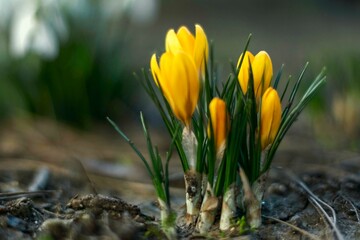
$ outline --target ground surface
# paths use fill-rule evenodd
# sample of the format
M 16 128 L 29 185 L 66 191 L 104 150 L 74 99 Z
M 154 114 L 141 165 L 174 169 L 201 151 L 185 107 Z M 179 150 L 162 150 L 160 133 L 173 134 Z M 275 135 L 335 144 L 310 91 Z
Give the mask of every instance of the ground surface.
M 159 232 L 157 223 L 158 213 L 152 188 L 144 168 L 127 146 L 108 126 L 99 128 L 93 133 L 81 132 L 41 119 L 22 121 L 10 121 L 3 123 L 0 133 L 0 239 L 30 239 L 35 238 L 54 239 L 138 239 L 142 237 L 152 239 L 162 239 L 163 235 Z M 360 239 L 360 155 L 351 152 L 325 151 L 315 142 L 310 135 L 293 133 L 287 137 L 278 154 L 269 175 L 262 211 L 264 224 L 258 231 L 247 233 L 237 239 L 339 239 Z M 171 184 L 174 208 L 180 212 L 183 204 L 183 182 L 176 159 L 172 164 Z M 129 128 L 129 136 L 138 136 L 133 139 L 141 147 L 143 142 L 137 129 Z M 216 230 L 207 237 L 219 238 L 225 235 Z M 202 236 L 182 234 L 182 238 L 202 239 Z M 156 141 L 163 145 L 163 138 L 155 135 Z

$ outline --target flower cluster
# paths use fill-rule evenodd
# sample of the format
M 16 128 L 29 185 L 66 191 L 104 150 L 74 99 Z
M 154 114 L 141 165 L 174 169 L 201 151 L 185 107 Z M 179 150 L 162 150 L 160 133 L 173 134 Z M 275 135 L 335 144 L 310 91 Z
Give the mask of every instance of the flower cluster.
M 186 202 L 186 214 L 184 218 L 188 224 L 195 226 L 200 233 L 206 233 L 215 223 L 216 216 L 220 216 L 219 228 L 225 231 L 229 229 L 239 208 L 245 213 L 248 226 L 252 228 L 257 227 L 261 224 L 261 202 L 264 189 L 263 183 L 277 149 L 284 136 L 306 105 L 324 83 L 325 75 L 322 71 L 310 85 L 300 101 L 295 102 L 295 97 L 301 83 L 306 66 L 288 94 L 290 79 L 283 86 L 280 99 L 279 91 L 282 68 L 274 80 L 272 61 L 267 52 L 261 51 L 254 56 L 248 49 L 249 39 L 236 67 L 227 80 L 221 86 L 217 81 L 212 52 L 209 48 L 206 34 L 200 25 L 195 25 L 195 35 L 182 25 L 176 33 L 172 28 L 165 36 L 165 51 L 158 60 L 156 53 L 151 57 L 150 64 L 153 82 L 144 71 L 144 87 L 158 109 L 172 139 L 169 154 L 174 146 L 179 154 L 184 173 Z M 152 145 L 144 119 L 141 115 L 145 135 L 147 139 L 152 168 L 136 148 L 135 149 L 147 168 L 157 191 L 161 210 L 166 212 L 161 215 L 163 223 L 170 222 L 163 218 L 169 218 L 171 210 L 169 198 L 167 169 L 171 154 L 167 157 L 164 174 L 162 162 L 156 149 Z M 283 109 L 281 103 L 287 94 L 286 105 Z M 122 131 L 117 129 L 128 142 L 132 144 Z M 166 230 L 170 238 L 175 231 Z
M 246 51 L 243 64 L 241 65 L 238 76 L 239 83 L 244 94 L 248 92 L 249 81 L 251 78 L 250 73 L 252 73 L 253 89 L 257 104 L 261 100 L 261 111 L 260 120 L 261 118 L 260 133 L 261 143 L 262 149 L 264 149 L 273 142 L 280 126 L 281 114 L 281 106 L 280 99 L 276 90 L 271 87 L 270 86 L 273 74 L 273 70 L 271 58 L 265 51 L 261 51 L 254 56 L 250 51 Z M 243 58 L 240 55 L 238 66 Z

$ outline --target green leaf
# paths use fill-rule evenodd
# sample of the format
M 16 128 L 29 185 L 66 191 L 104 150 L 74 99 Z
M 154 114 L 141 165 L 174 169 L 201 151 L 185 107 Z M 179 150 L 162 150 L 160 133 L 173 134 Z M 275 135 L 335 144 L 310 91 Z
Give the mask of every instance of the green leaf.
M 120 135 L 130 146 L 135 152 L 142 161 L 144 164 L 151 178 L 153 178 L 153 174 L 149 165 L 146 159 L 132 141 L 128 138 L 124 132 L 120 130 L 120 129 L 115 122 L 113 122 L 108 116 L 107 119 L 108 121 Z
M 184 173 L 189 169 L 189 165 L 181 142 L 182 142 L 181 134 L 175 130 L 182 124 L 176 119 L 173 113 L 163 94 L 162 95 L 162 90 L 155 86 L 154 82 L 150 80 L 147 73 L 142 68 L 143 78 L 144 79 L 141 83 L 152 100 L 159 111 L 165 125 L 172 139 L 175 139 L 175 145 L 180 158 L 182 165 Z

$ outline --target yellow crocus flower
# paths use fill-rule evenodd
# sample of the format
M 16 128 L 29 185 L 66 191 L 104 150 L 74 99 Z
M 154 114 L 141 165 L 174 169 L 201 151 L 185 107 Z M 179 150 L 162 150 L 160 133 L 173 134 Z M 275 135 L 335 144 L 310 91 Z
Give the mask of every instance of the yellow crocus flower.
M 209 105 L 209 109 L 210 113 L 211 121 L 215 143 L 216 150 L 217 152 L 221 150 L 225 147 L 226 143 L 226 139 L 228 134 L 229 128 L 229 117 L 226 106 L 225 101 L 219 98 L 215 97 L 211 101 Z M 210 127 L 208 127 L 208 134 L 210 137 Z
M 281 109 L 281 104 L 279 96 L 276 90 L 271 87 L 269 87 L 265 92 L 263 96 L 262 95 L 261 117 L 260 135 L 261 139 L 261 145 L 262 149 L 264 149 L 273 142 L 276 136 L 280 126 L 282 110 Z
M 199 76 L 193 60 L 185 53 L 180 51 L 175 53 L 167 52 L 163 53 L 158 64 L 156 54 L 153 54 L 150 63 L 151 70 L 156 84 L 161 89 L 175 116 L 187 126 L 189 126 L 191 122 L 191 118 L 195 110 L 199 97 L 200 87 Z
M 199 72 L 203 74 L 205 69 L 205 65 L 204 65 L 207 60 L 208 56 L 208 43 L 206 35 L 203 29 L 200 25 L 195 25 L 195 36 L 189 31 L 187 27 L 183 26 L 178 29 L 177 33 L 172 29 L 169 30 L 166 36 L 165 43 L 165 47 L 167 52 L 171 52 L 173 53 L 179 51 L 183 51 L 190 55 L 194 62 Z
M 254 58 L 253 54 L 249 51 L 247 51 L 246 50 L 245 55 L 240 68 L 239 70 L 238 79 L 242 90 L 245 95 L 246 93 L 248 88 L 248 84 L 250 75 L 250 71 L 251 63 L 253 62 Z M 239 67 L 242 58 L 242 54 L 241 54 L 238 61 L 237 67 Z
M 248 51 L 247 51 L 241 67 L 239 72 L 238 79 L 242 90 L 244 94 L 246 94 L 248 86 L 250 75 L 250 64 L 251 66 L 252 73 L 253 75 L 255 96 L 257 100 L 257 102 L 265 91 L 270 85 L 273 73 L 272 62 L 270 57 L 265 51 L 261 51 L 254 56 Z M 238 66 L 241 59 L 241 55 L 238 62 Z

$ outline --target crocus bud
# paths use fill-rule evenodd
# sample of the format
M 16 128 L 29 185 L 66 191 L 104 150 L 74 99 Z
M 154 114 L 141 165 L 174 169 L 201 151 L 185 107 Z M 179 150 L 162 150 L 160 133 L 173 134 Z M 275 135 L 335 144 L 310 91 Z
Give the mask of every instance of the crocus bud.
M 184 26 L 180 27 L 176 34 L 173 28 L 169 30 L 166 36 L 165 45 L 167 52 L 171 52 L 173 53 L 178 51 L 182 51 L 190 55 L 194 61 L 196 68 L 198 72 L 203 74 L 205 69 L 205 63 L 208 57 L 208 43 L 206 35 L 204 31 L 200 25 L 195 25 L 195 36 L 189 31 L 187 27 Z
M 238 75 L 238 79 L 242 90 L 245 95 L 248 88 L 248 83 L 250 79 L 250 65 L 252 71 L 254 83 L 254 90 L 255 96 L 258 102 L 260 98 L 265 91 L 270 85 L 273 73 L 272 64 L 271 60 L 269 56 L 265 51 L 261 51 L 254 56 L 248 51 L 247 51 L 244 58 Z M 238 65 L 239 65 L 242 57 L 242 54 L 238 61 Z
M 228 134 L 229 128 L 229 118 L 225 102 L 221 99 L 216 97 L 217 98 L 213 98 L 209 105 L 209 109 L 210 113 L 211 121 L 215 143 L 216 150 L 217 152 L 224 148 L 226 144 L 226 139 Z M 210 131 L 210 126 L 208 129 L 208 135 L 211 136 Z
M 174 53 L 168 52 L 163 53 L 160 59 L 160 64 L 158 64 L 155 53 L 151 58 L 150 65 L 154 80 L 157 85 L 162 91 L 174 114 L 184 125 L 189 126 L 199 98 L 200 86 L 199 75 L 193 60 L 189 56 L 189 55 L 181 51 L 179 51 Z
M 270 57 L 265 51 L 261 51 L 257 54 L 256 54 L 252 63 L 252 68 L 254 83 L 254 88 L 256 99 L 259 100 L 266 90 L 270 85 L 273 73 L 272 62 Z
M 261 146 L 263 150 L 270 144 L 272 144 L 278 132 L 281 120 L 281 104 L 280 99 L 276 90 L 271 87 L 269 87 L 265 92 L 262 97 L 261 114 L 261 124 L 260 128 Z

